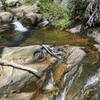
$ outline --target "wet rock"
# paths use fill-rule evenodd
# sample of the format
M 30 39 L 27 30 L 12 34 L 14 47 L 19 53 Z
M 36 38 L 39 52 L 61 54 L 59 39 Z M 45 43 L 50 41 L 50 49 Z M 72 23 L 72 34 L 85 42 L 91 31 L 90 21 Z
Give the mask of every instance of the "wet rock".
M 12 21 L 13 17 L 13 15 L 9 12 L 0 12 L 0 22 L 3 23 L 7 23 Z
M 54 73 L 54 77 L 55 81 L 59 81 L 62 77 L 65 72 L 67 72 L 68 68 L 67 69 L 67 64 L 61 63 L 57 65 L 55 70 Z
M 83 62 L 86 55 L 86 54 L 82 49 L 81 47 L 74 46 L 70 46 L 66 45 L 64 48 L 64 53 L 65 51 L 64 57 L 64 61 L 65 63 L 63 67 L 62 65 L 63 69 L 62 72 L 60 69 L 61 73 L 63 72 L 62 76 L 58 84 L 59 88 L 61 88 L 61 90 L 59 94 L 57 95 L 55 100 L 63 100 L 67 99 L 68 94 L 76 79 L 76 75 L 78 77 L 82 71 L 81 70 L 81 65 Z M 64 70 L 66 71 L 63 71 Z

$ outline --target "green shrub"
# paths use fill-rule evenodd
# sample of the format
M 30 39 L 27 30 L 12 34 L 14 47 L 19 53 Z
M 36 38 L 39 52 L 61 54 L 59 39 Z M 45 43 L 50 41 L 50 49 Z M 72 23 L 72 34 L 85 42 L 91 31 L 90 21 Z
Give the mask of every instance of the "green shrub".
M 84 17 L 84 13 L 86 8 L 87 3 L 86 1 L 88 0 L 59 0 L 59 2 L 56 0 L 24 0 L 28 3 L 33 4 L 38 1 L 39 1 L 38 6 L 40 7 L 43 14 L 44 18 L 48 20 L 51 24 L 52 25 L 58 28 L 64 29 L 70 26 L 73 21 L 74 23 L 74 19 L 76 18 L 80 18 Z
M 62 29 L 63 29 L 69 26 L 70 24 L 69 15 L 68 17 L 67 11 L 63 9 L 60 5 L 56 5 L 56 4 L 51 1 L 53 0 L 41 0 L 39 4 L 39 5 L 41 8 L 43 12 L 44 17 L 50 22 L 53 26 L 58 27 Z
M 84 15 L 85 10 L 87 5 L 87 0 L 67 0 L 68 2 L 67 6 L 65 6 L 66 11 L 67 9 L 68 14 L 71 18 L 75 18 L 77 16 L 83 17 Z

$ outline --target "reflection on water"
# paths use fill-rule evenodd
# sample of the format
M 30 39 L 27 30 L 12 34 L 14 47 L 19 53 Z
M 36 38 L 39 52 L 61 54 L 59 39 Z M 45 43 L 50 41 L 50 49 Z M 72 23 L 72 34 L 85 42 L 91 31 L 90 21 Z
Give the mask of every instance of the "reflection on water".
M 2 35 L 0 32 L 0 36 L 4 37 L 2 39 L 1 37 L 0 44 L 3 45 L 1 44 L 5 45 L 3 44 L 8 45 L 6 44 L 10 42 L 11 44 L 11 40 L 13 43 L 13 40 L 16 40 L 16 37 L 17 39 L 20 38 L 19 41 L 24 41 L 20 39 L 22 38 L 22 36 L 26 38 L 27 38 L 22 45 L 27 45 L 40 44 L 44 44 L 42 43 L 46 44 L 61 45 L 69 44 L 74 45 L 78 45 L 82 46 L 91 45 L 90 41 L 89 43 L 90 39 L 88 38 L 84 38 L 80 36 L 66 32 L 57 30 L 56 29 L 48 30 L 42 29 L 38 29 L 34 31 L 33 31 L 30 37 L 29 38 L 28 33 L 26 34 L 25 35 L 22 31 L 21 33 L 17 32 L 12 33 L 4 32 Z M 6 39 L 6 43 L 4 43 L 5 41 Z M 19 31 L 18 27 L 17 28 Z M 24 30 L 23 28 L 22 30 Z M 20 35 L 21 34 L 23 35 Z
M 46 44 L 61 45 L 69 44 L 76 45 L 83 45 L 81 44 L 86 45 L 87 45 L 87 44 L 89 40 L 88 38 L 83 38 L 77 35 L 73 34 L 71 34 L 67 32 L 57 30 L 53 29 L 55 30 L 45 30 L 42 29 L 34 31 L 30 38 L 26 39 L 28 40 L 24 42 L 24 45 L 37 44 L 43 44 L 41 43 Z
M 27 37 L 28 39 L 32 33 L 32 31 L 25 31 L 27 32 L 23 32 L 19 35 L 15 37 L 17 38 L 13 39 L 14 40 L 10 42 L 7 46 L 12 47 L 21 45 L 26 39 L 27 41 Z

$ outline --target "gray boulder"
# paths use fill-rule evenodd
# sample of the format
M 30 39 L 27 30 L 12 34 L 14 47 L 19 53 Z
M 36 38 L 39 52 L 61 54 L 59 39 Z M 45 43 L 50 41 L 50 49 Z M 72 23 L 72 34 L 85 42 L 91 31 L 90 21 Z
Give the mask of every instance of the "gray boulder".
M 68 46 L 67 51 L 66 58 L 67 56 L 67 64 L 69 64 L 71 66 L 76 66 L 80 64 L 83 59 L 86 55 L 86 53 L 80 48 L 82 47 L 72 46 Z
M 13 18 L 13 15 L 9 12 L 0 12 L 0 22 L 5 23 L 11 22 Z
M 27 24 L 34 24 L 42 19 L 42 15 L 38 13 L 39 9 L 40 8 L 34 8 L 33 6 L 27 5 L 23 5 L 17 8 L 13 8 L 12 11 L 12 12 L 16 14 L 17 18 L 23 20 L 21 21 Z

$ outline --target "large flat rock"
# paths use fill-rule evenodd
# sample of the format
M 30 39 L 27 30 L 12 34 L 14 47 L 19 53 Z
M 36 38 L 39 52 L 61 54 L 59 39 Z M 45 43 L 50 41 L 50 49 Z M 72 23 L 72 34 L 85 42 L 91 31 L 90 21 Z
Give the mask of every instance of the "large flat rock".
M 31 68 L 36 70 L 38 71 L 34 74 L 37 74 L 40 78 L 37 77 L 33 74 L 27 71 L 21 70 L 13 67 L 9 65 L 1 65 L 0 70 L 0 80 L 3 80 L 1 81 L 0 82 L 0 97 L 4 99 L 5 100 L 23 100 L 24 97 L 24 100 L 30 100 L 30 98 L 31 98 L 35 99 L 34 95 L 35 97 L 36 95 L 36 100 L 49 100 L 50 98 L 53 99 L 53 96 L 48 96 L 48 94 L 41 94 L 35 95 L 34 92 L 39 89 L 47 89 L 43 87 L 47 86 L 46 85 L 45 82 L 50 82 L 50 76 L 49 71 L 50 73 L 52 72 L 54 76 L 55 82 L 55 84 L 59 84 L 57 88 L 59 89 L 60 83 L 65 84 L 63 80 L 61 83 L 61 79 L 62 79 L 64 74 L 68 72 L 67 76 L 65 77 L 73 77 L 73 73 L 76 71 L 76 66 L 79 66 L 80 68 L 80 65 L 86 55 L 86 54 L 80 47 L 67 45 L 66 46 L 54 47 L 55 48 L 60 48 L 61 54 L 62 54 L 61 59 L 59 59 L 52 55 L 48 52 L 44 51 L 44 53 L 43 53 L 40 45 L 31 45 L 33 46 L 17 47 L 6 47 L 2 49 L 1 50 L 1 58 L 0 56 L 1 61 L 6 61 L 9 63 L 13 63 L 19 65 L 21 65 L 26 68 Z M 7 97 L 4 96 L 7 94 Z M 38 56 L 41 55 L 42 53 L 42 56 Z M 75 70 L 73 70 L 74 68 Z M 25 93 L 26 92 L 28 93 Z

